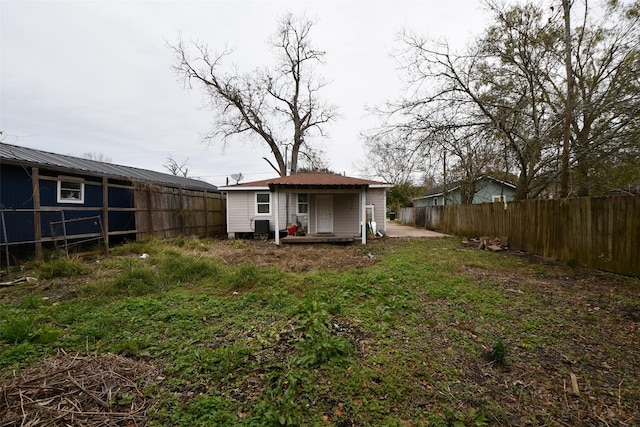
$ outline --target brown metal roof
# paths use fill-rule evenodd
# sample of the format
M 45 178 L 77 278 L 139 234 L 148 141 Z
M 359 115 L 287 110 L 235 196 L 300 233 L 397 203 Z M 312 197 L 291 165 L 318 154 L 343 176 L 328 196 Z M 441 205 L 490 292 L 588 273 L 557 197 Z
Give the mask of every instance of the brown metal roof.
M 383 182 L 326 173 L 300 173 L 294 175 L 244 183 L 234 185 L 220 188 L 220 190 L 227 191 L 239 190 L 251 188 L 272 188 L 276 187 L 291 188 L 301 187 L 310 188 L 354 188 L 374 186 L 389 186 Z

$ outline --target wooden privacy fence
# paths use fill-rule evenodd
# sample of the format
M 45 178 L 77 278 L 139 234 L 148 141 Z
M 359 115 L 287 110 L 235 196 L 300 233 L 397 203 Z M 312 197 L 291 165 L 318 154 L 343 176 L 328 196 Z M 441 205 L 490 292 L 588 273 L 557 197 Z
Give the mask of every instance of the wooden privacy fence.
M 226 209 L 225 200 L 223 194 L 154 185 L 139 185 L 135 193 L 136 231 L 138 240 L 150 237 L 173 237 L 181 235 L 192 235 L 207 236 L 223 234 L 226 229 Z
M 511 249 L 521 250 L 560 260 L 576 262 L 583 265 L 627 275 L 640 276 L 640 197 L 621 196 L 617 197 L 577 198 L 562 200 L 541 199 L 510 202 L 506 206 L 501 203 L 470 205 L 451 205 L 400 209 L 398 220 L 403 223 L 459 236 L 486 236 L 507 238 Z

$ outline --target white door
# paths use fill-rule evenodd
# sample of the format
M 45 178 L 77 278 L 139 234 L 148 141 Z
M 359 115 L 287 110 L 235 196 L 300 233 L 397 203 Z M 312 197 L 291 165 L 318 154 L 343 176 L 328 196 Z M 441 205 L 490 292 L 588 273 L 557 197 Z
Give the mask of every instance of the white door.
M 333 233 L 333 195 L 316 195 L 316 233 Z

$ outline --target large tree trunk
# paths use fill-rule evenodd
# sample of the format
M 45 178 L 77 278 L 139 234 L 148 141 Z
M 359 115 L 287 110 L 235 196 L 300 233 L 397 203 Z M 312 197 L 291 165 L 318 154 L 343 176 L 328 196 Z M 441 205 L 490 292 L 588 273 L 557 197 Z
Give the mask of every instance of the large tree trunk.
M 524 200 L 528 198 L 528 188 L 529 184 L 527 175 L 522 173 L 521 173 L 518 178 L 517 186 L 516 187 L 515 200 Z
M 571 123 L 572 119 L 574 83 L 573 82 L 571 34 L 570 13 L 570 7 L 569 0 L 562 0 L 564 16 L 564 33 L 565 55 L 566 89 L 567 88 L 564 116 L 563 131 L 563 141 L 561 165 L 560 184 L 561 189 L 560 193 L 560 197 L 564 198 L 568 196 L 569 192 L 569 150 Z

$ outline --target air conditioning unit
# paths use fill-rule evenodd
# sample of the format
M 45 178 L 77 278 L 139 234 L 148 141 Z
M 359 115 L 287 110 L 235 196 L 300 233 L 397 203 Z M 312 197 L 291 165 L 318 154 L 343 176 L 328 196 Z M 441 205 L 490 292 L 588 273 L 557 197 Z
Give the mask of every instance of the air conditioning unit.
M 256 235 L 260 235 L 269 234 L 269 220 L 255 220 L 255 225 L 254 234 Z

